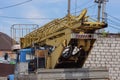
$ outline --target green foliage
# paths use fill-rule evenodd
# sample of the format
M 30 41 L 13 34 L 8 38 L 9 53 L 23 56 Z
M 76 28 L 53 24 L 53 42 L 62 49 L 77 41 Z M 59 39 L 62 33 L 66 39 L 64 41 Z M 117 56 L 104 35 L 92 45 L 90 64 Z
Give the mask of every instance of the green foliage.
M 105 37 L 107 37 L 109 33 L 109 30 L 107 33 L 104 29 L 102 32 L 102 36 Z

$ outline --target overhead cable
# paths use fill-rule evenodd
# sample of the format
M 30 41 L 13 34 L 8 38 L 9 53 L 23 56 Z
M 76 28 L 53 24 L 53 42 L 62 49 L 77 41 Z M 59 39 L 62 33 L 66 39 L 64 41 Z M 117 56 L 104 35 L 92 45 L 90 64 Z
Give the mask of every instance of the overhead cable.
M 118 17 L 111 16 L 111 15 L 107 13 L 107 15 L 111 17 L 116 20 L 120 21 L 120 19 L 116 18 Z
M 109 22 L 110 23 L 117 26 L 120 26 L 120 23 L 107 18 L 107 19 Z
M 56 18 L 28 18 L 18 17 L 14 17 L 4 16 L 0 16 L 0 17 L 4 18 L 13 19 L 25 19 L 38 20 L 51 20 Z
M 81 5 L 79 6 L 76 5 L 77 1 L 78 0 L 76 0 L 75 4 L 75 8 L 74 8 L 70 10 L 80 9 L 81 7 L 82 5 L 82 7 L 87 5 L 92 1 L 89 0 Z
M 29 2 L 33 0 L 28 0 L 20 3 L 18 3 L 16 4 L 3 7 L 0 8 L 0 9 L 4 9 L 13 7 L 21 5 Z
M 88 7 L 85 8 L 88 9 L 95 6 L 97 4 L 94 4 Z M 82 10 L 74 12 L 72 14 L 81 12 Z
M 111 27 L 115 29 L 120 30 L 120 28 L 118 28 L 112 25 L 109 25 L 109 27 Z

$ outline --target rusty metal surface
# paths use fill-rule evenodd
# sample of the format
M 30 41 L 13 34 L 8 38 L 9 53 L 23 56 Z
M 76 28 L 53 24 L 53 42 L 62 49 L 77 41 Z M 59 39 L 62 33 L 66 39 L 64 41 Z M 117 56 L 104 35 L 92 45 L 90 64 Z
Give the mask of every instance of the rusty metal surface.
M 10 74 L 13 74 L 14 73 L 15 65 L 14 64 L 10 64 L 0 63 L 0 77 L 4 77 Z

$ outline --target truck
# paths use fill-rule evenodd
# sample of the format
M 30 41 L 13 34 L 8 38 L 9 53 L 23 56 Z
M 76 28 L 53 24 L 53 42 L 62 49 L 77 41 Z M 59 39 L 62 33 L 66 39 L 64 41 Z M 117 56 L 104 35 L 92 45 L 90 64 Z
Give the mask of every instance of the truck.
M 85 14 L 87 14 L 87 9 L 82 10 L 82 11 L 78 16 L 74 16 L 70 14 L 69 9 L 68 10 L 68 16 L 67 14 L 64 18 L 58 19 L 56 19 L 33 31 L 23 37 L 20 38 L 20 44 L 21 48 L 22 49 L 18 50 L 18 54 L 17 60 L 18 62 L 16 68 L 17 66 L 17 70 L 15 74 L 15 80 L 23 79 L 28 80 L 26 79 L 33 80 L 31 79 L 42 80 L 108 80 L 108 70 L 105 68 L 95 68 L 91 69 L 91 68 L 84 69 L 83 66 L 88 57 L 91 50 L 96 39 L 95 31 L 103 28 L 107 27 L 107 23 L 104 20 L 100 21 L 98 16 L 98 20 L 94 21 L 90 20 L 91 18 Z M 26 60 L 26 55 L 32 55 L 32 59 L 28 60 Z
M 108 70 L 105 68 L 104 67 L 100 68 L 81 68 L 77 67 L 77 69 L 75 65 L 71 65 L 71 62 L 69 66 L 68 62 L 66 67 L 66 65 L 64 65 L 59 67 L 59 68 L 57 67 L 53 69 L 47 69 L 46 67 L 46 63 L 45 59 L 46 56 L 40 54 L 46 54 L 49 52 L 45 50 L 35 50 L 40 53 L 39 56 L 34 52 L 34 48 L 26 48 L 28 49 L 23 49 L 19 50 L 19 53 L 17 53 L 17 60 L 18 58 L 16 65 L 15 71 L 14 74 L 12 74 L 8 76 L 8 80 L 109 80 Z

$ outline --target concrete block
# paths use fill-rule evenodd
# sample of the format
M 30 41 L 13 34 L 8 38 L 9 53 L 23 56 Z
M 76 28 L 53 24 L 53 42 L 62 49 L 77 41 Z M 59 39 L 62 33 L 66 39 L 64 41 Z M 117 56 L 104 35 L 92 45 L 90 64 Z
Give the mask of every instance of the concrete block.
M 115 62 L 118 60 L 114 58 L 113 57 L 112 61 Z
M 99 47 L 102 47 L 104 45 L 102 44 L 98 44 Z
M 111 49 L 107 51 L 113 53 L 114 51 L 115 50 Z
M 120 79 L 119 75 L 120 77 L 120 38 L 98 38 L 93 49 L 91 50 L 91 54 L 89 55 L 92 55 L 89 60 L 90 60 L 90 67 L 97 66 L 101 66 L 99 67 L 103 66 L 107 67 L 109 70 L 109 74 L 110 80 L 118 80 Z M 91 59 L 94 58 L 96 59 Z M 92 60 L 92 64 L 91 62 Z M 93 64 L 94 61 L 94 65 Z M 116 75 L 113 75 L 114 74 Z
M 116 41 L 112 41 L 113 44 L 117 44 L 119 42 L 115 40 Z
M 119 71 L 119 68 L 117 67 L 113 69 L 116 71 Z
M 108 69 L 111 67 L 111 64 L 106 63 L 108 64 L 106 65 Z
M 26 62 L 22 62 L 24 63 L 19 63 L 18 66 L 18 73 L 21 74 L 28 74 L 28 63 Z
M 102 52 L 103 52 L 103 49 L 100 49 L 97 51 Z
M 103 62 L 107 60 L 104 58 L 100 61 L 104 61 Z
M 109 52 L 109 50 L 105 49 L 102 51 L 106 53 L 107 52 Z
M 119 78 L 118 76 L 116 80 L 120 80 L 120 76 Z
M 108 47 L 108 43 L 102 45 L 105 47 Z
M 7 80 L 7 77 L 0 77 L 0 80 Z
M 99 45 L 96 43 L 94 43 L 93 46 L 96 47 Z
M 120 62 L 120 58 L 116 60 L 118 61 L 119 62 Z
M 119 64 L 119 63 L 116 58 L 116 61 L 113 61 L 116 66 L 116 68 Z
M 116 44 L 111 44 L 111 47 L 116 47 Z
M 119 53 L 120 51 L 120 50 L 114 50 L 115 53 Z
M 115 38 L 116 41 L 120 41 L 120 38 Z
M 118 41 L 118 44 L 120 44 L 120 41 Z
M 102 67 L 102 64 L 96 64 L 97 67 Z
M 90 64 L 85 65 L 88 67 L 90 67 Z
M 106 55 L 106 52 L 102 52 L 101 55 Z
M 85 64 L 89 64 L 90 62 L 91 61 L 87 60 L 86 59 Z
M 105 64 L 105 62 L 101 61 L 100 64 Z
M 108 40 L 115 41 L 117 39 L 115 38 L 108 38 Z
M 100 53 L 97 53 L 96 57 L 98 58 L 101 57 Z
M 115 50 L 116 49 L 120 49 L 120 44 L 116 44 Z
M 108 39 L 107 43 L 110 44 L 113 42 L 109 40 Z
M 98 44 L 103 42 L 99 40 L 98 40 L 95 42 Z
M 38 73 L 38 77 L 37 75 L 38 79 L 43 80 L 69 80 L 80 79 L 80 80 L 84 78 L 90 79 L 89 78 L 95 79 L 93 78 L 95 78 L 99 79 L 101 77 L 106 78 L 104 77 L 108 77 L 108 73 L 107 75 L 103 70 L 101 74 L 101 70 L 100 69 L 102 68 L 98 68 L 99 70 L 98 72 L 96 68 L 94 68 L 94 70 L 89 69 L 85 68 L 86 69 L 82 68 L 84 69 L 56 69 L 46 70 L 48 69 L 44 70 L 39 70 Z M 98 76 L 99 78 L 97 78 Z
M 98 52 L 98 49 L 93 49 L 92 52 Z

